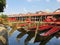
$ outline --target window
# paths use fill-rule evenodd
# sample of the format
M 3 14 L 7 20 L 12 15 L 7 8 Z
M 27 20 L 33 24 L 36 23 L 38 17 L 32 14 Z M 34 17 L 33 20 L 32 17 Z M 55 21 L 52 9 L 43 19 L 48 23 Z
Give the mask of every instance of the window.
M 39 21 L 40 17 L 41 16 L 32 16 L 31 19 L 31 21 Z

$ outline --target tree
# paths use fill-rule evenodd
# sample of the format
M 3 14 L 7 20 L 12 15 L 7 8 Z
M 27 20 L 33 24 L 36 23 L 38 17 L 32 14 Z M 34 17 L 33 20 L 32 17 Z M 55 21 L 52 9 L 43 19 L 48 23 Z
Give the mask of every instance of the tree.
M 4 14 L 1 14 L 0 17 L 1 22 L 6 23 L 7 21 L 8 16 Z
M 1 13 L 0 18 L 6 19 L 8 16 L 4 14 L 2 14 Z
M 0 12 L 3 12 L 5 7 L 6 7 L 6 0 L 0 0 Z

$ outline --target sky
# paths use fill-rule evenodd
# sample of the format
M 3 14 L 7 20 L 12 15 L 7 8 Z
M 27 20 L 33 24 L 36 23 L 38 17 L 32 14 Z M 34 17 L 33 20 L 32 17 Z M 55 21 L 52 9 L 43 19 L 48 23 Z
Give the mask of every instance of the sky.
M 7 14 L 15 14 L 24 13 L 28 13 L 29 12 L 34 13 L 38 11 L 47 11 L 52 12 L 59 8 L 60 8 L 60 0 L 6 0 L 6 8 L 4 9 L 4 13 Z

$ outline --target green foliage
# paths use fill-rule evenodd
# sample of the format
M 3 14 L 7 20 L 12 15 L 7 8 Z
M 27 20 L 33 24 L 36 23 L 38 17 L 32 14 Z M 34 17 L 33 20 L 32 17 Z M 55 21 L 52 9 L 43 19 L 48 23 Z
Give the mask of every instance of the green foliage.
M 6 0 L 0 0 L 0 5 L 1 3 L 4 7 L 6 4 Z
M 2 15 L 1 13 L 0 18 L 6 19 L 8 16 L 3 14 Z
M 0 0 L 0 12 L 3 12 L 4 8 L 5 6 L 6 8 L 6 0 Z
M 9 16 L 2 14 L 1 13 L 0 18 L 2 18 L 4 23 L 7 23 L 7 19 L 8 17 Z

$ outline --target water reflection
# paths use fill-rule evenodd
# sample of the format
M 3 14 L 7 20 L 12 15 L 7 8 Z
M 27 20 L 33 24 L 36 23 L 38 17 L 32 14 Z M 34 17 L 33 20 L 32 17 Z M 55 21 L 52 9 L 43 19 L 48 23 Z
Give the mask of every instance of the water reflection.
M 14 36 L 12 33 L 15 31 L 16 28 L 15 27 L 11 30 L 10 34 L 12 34 L 12 37 L 9 37 L 9 45 L 12 45 L 13 44 L 13 45 L 35 45 L 36 42 L 40 42 L 40 44 L 37 45 L 46 45 L 52 38 L 56 37 L 58 39 L 60 37 L 60 31 L 56 33 L 54 33 L 53 35 L 50 36 L 44 37 L 43 36 L 40 36 L 41 33 L 45 31 L 43 31 L 41 32 L 41 31 L 38 31 L 38 34 L 36 34 L 36 37 L 35 40 L 34 39 L 32 41 L 34 41 L 34 43 L 32 44 L 29 43 L 29 42 L 31 39 L 34 38 L 35 35 L 35 31 L 29 31 L 28 32 L 22 28 L 19 29 L 17 29 L 18 32 L 15 32 Z M 26 34 L 28 34 L 28 36 L 25 36 Z M 21 32 L 21 33 L 18 33 L 18 32 Z M 22 40 L 24 41 L 22 42 Z M 11 41 L 13 41 L 12 43 Z M 12 31 L 12 30 L 14 30 Z M 25 37 L 23 38 L 23 37 Z M 18 34 L 17 34 L 18 33 Z M 21 38 L 22 38 L 22 39 Z M 12 40 L 13 39 L 13 40 Z M 17 40 L 16 39 L 17 39 Z M 15 44 L 16 43 L 16 44 Z M 49 45 L 50 45 L 50 44 Z
M 39 42 L 41 43 L 38 45 L 46 45 L 53 37 L 54 39 L 54 35 L 57 39 L 58 38 L 60 37 L 60 32 L 58 32 L 50 36 L 44 37 L 39 35 L 41 34 L 38 33 L 34 41 L 34 43 Z M 18 34 L 16 38 L 20 40 L 24 35 L 28 34 L 27 38 L 24 40 L 25 45 L 27 45 L 31 39 L 35 36 L 35 32 L 33 31 L 27 31 L 29 32 L 24 31 L 24 33 L 22 32 Z

